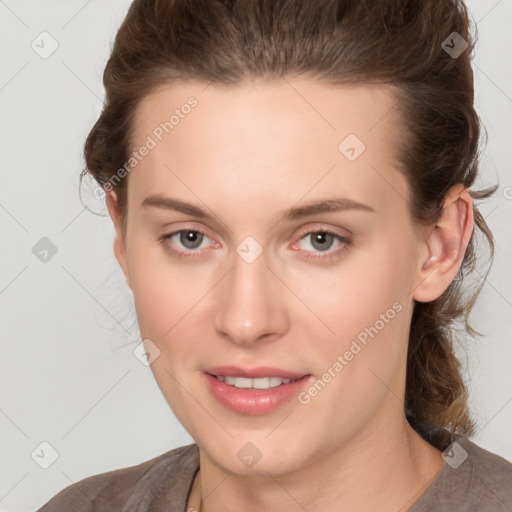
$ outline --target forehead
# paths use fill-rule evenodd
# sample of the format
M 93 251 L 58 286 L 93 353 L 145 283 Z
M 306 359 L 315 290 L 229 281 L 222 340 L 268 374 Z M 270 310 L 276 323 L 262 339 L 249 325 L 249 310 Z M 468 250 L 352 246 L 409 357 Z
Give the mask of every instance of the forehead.
M 253 81 L 229 87 L 190 81 L 160 87 L 145 98 L 137 107 L 133 129 L 132 149 L 136 150 L 151 141 L 152 148 L 130 176 L 130 181 L 137 182 L 131 193 L 139 197 L 175 186 L 177 177 L 192 190 L 205 190 L 213 186 L 218 192 L 243 193 L 248 197 L 266 193 L 271 185 L 296 200 L 316 183 L 326 191 L 337 184 L 346 183 L 356 196 L 364 183 L 376 194 L 383 195 L 386 181 L 404 193 L 402 179 L 396 171 L 400 165 L 395 156 L 401 140 L 400 130 L 401 124 L 392 87 L 380 85 L 335 86 L 306 79 L 280 78 L 272 81 Z
M 213 131 L 217 137 L 236 134 L 238 138 L 246 136 L 263 135 L 263 140 L 273 133 L 286 131 L 291 137 L 306 133 L 324 136 L 335 133 L 337 138 L 345 132 L 355 133 L 367 140 L 372 138 L 372 133 L 379 124 L 382 128 L 375 133 L 387 134 L 392 123 L 396 129 L 401 122 L 393 109 L 397 103 L 392 86 L 374 84 L 348 85 L 335 85 L 322 83 L 311 79 L 283 78 L 268 80 L 253 80 L 232 86 L 211 84 L 193 81 L 183 81 L 161 86 L 145 97 L 138 105 L 135 114 L 134 141 L 154 131 L 160 124 L 170 120 L 175 137 L 179 137 L 178 124 L 193 124 L 195 119 L 200 118 L 201 134 L 207 135 Z M 180 123 L 190 116 L 192 121 Z

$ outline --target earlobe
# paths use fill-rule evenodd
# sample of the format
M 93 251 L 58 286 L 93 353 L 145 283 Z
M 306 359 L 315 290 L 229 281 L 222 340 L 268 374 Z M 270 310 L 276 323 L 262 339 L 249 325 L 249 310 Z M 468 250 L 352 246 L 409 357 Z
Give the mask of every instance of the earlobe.
M 425 240 L 425 248 L 423 260 L 419 262 L 420 267 L 417 276 L 415 287 L 413 291 L 413 298 L 420 302 L 429 302 L 438 298 L 449 286 L 455 277 L 461 265 L 474 228 L 473 202 L 468 190 L 461 185 L 457 185 L 450 190 L 445 199 L 443 210 L 435 226 L 429 230 Z
M 108 211 L 114 225 L 115 231 L 115 236 L 113 244 L 114 254 L 124 274 L 127 285 L 131 288 L 127 263 L 126 252 L 126 248 L 123 236 L 122 221 L 118 206 L 117 197 L 116 192 L 111 191 L 106 194 L 106 203 Z

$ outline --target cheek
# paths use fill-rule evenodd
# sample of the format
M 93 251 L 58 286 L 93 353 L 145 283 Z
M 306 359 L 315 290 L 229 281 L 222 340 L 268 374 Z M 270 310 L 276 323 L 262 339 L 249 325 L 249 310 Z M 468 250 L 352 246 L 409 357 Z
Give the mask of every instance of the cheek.
M 318 422 L 333 425 L 332 436 L 338 436 L 348 432 L 369 417 L 389 395 L 390 390 L 399 389 L 396 385 L 402 374 L 400 365 L 404 365 L 410 319 L 410 307 L 404 292 L 407 288 L 401 278 L 395 254 L 391 251 L 381 252 L 380 256 L 353 266 L 350 272 L 340 274 L 335 283 L 328 287 L 325 293 L 320 295 L 316 307 L 324 312 L 323 320 L 334 331 L 335 336 L 323 328 L 322 343 L 309 344 L 310 359 L 315 361 L 319 380 L 315 389 L 309 388 L 307 396 L 303 396 L 304 401 L 311 400 L 304 410 L 314 415 Z M 317 332 L 323 327 L 315 323 Z
M 156 240 L 142 240 L 138 243 L 134 237 L 135 242 L 129 252 L 128 257 L 128 264 L 130 275 L 130 282 L 141 332 L 142 336 L 164 341 L 169 338 L 176 326 L 192 312 L 194 306 L 203 295 L 208 284 L 201 277 L 201 272 L 192 272 L 181 264 L 176 264 Z
M 407 345 L 412 299 L 410 294 L 414 273 L 414 248 L 392 243 L 386 244 L 384 240 L 380 240 L 354 257 L 345 267 L 341 266 L 339 273 L 334 274 L 321 293 L 316 292 L 317 302 L 310 307 L 319 311 L 319 315 L 332 332 L 325 330 L 323 337 L 324 343 L 310 347 L 313 353 L 321 353 L 322 364 L 326 369 L 331 368 L 341 355 L 343 369 L 337 373 L 345 375 L 338 381 L 350 382 L 350 388 L 362 390 L 378 379 L 371 376 L 370 369 L 386 380 L 390 377 L 398 362 L 402 360 Z
M 316 307 L 332 330 L 346 338 L 355 336 L 363 329 L 372 325 L 397 302 L 405 306 L 410 300 L 411 287 L 414 280 L 414 268 L 411 251 L 383 241 L 375 240 L 375 242 L 360 250 L 344 263 L 341 264 L 338 271 L 333 271 L 330 275 L 316 276 L 316 280 L 308 283 L 305 294 L 315 298 Z

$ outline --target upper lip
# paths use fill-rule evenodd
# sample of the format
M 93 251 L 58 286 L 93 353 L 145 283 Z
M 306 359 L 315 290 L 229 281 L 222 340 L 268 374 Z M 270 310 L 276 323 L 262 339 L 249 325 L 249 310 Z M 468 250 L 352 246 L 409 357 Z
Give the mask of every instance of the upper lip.
M 295 379 L 308 375 L 307 373 L 301 373 L 274 367 L 267 366 L 263 366 L 251 368 L 244 368 L 231 365 L 226 365 L 222 366 L 219 366 L 208 368 L 204 370 L 208 374 L 216 376 L 227 376 L 251 378 L 272 377 L 277 377 Z

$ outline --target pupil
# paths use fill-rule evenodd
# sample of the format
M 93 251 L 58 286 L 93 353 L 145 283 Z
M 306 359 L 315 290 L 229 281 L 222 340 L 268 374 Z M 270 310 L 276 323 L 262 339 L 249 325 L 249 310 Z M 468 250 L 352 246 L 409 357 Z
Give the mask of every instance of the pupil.
M 333 239 L 333 235 L 328 233 L 322 232 L 320 232 L 315 234 L 313 238 L 313 246 L 318 243 L 320 245 L 319 250 L 324 250 L 329 248 L 332 243 Z
M 198 247 L 201 243 L 203 234 L 193 231 L 186 231 L 181 233 L 180 241 L 185 247 L 193 249 Z

